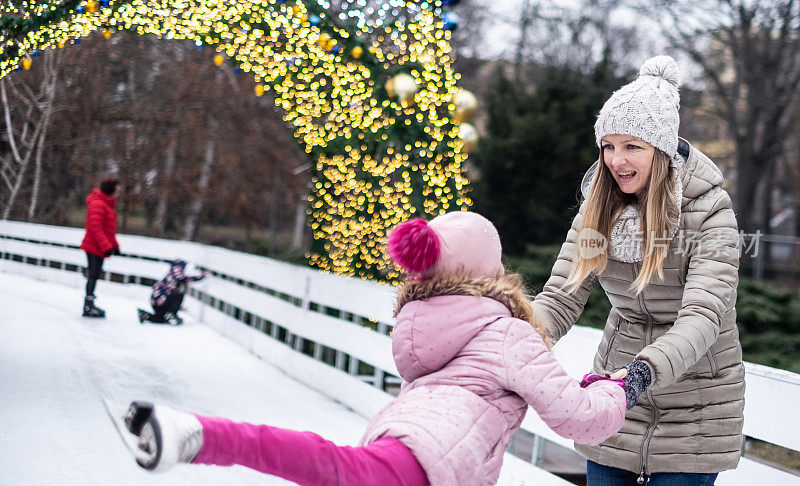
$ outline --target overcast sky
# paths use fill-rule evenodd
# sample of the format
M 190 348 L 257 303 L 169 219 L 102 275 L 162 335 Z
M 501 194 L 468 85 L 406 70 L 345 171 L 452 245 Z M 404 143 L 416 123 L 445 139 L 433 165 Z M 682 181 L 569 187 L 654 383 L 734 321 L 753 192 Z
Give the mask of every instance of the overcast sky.
M 515 21 L 520 18 L 524 0 L 481 0 L 491 13 L 489 17 L 497 20 L 488 24 L 484 37 L 484 41 L 481 46 L 481 57 L 493 58 L 512 54 L 519 37 L 518 25 L 514 25 Z M 630 58 L 631 63 L 636 66 L 640 65 L 648 58 L 658 55 L 665 54 L 673 56 L 678 62 L 681 73 L 681 84 L 688 82 L 697 75 L 697 70 L 688 59 L 675 52 L 671 52 L 657 34 L 659 26 L 657 21 L 638 15 L 634 10 L 617 8 L 610 14 L 614 23 L 627 27 L 634 26 L 638 27 L 640 36 L 649 36 L 641 42 L 643 48 L 641 52 L 631 53 Z M 547 3 L 557 7 L 574 9 L 581 3 L 575 0 L 553 0 Z

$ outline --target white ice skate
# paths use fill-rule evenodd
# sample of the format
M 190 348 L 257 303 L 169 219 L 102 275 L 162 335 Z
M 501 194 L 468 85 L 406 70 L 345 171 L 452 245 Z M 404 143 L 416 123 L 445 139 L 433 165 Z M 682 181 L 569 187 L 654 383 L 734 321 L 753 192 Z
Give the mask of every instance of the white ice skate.
M 202 446 L 202 426 L 194 415 L 177 411 L 169 407 L 136 400 L 125 410 L 105 399 L 104 403 L 107 411 L 125 444 L 134 456 L 138 464 L 145 469 L 157 472 L 163 472 L 180 462 L 187 463 L 193 460 Z

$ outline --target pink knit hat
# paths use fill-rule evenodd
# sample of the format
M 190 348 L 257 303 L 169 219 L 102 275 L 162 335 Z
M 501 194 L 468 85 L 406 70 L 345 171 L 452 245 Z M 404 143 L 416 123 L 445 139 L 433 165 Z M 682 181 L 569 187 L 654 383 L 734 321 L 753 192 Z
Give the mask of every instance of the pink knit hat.
M 429 222 L 419 218 L 402 223 L 392 230 L 388 239 L 388 249 L 393 261 L 411 275 L 427 278 L 437 274 L 449 274 L 464 273 L 471 277 L 494 277 L 502 272 L 501 254 L 502 250 L 499 235 L 493 224 L 485 218 L 475 213 L 457 211 L 438 216 Z

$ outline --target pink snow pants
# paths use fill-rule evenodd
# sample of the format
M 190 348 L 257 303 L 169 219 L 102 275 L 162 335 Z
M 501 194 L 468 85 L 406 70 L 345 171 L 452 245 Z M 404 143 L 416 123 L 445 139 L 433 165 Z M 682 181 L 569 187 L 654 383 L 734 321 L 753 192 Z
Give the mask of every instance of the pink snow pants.
M 300 432 L 268 426 L 233 422 L 226 419 L 197 416 L 203 428 L 203 445 L 192 463 L 226 466 L 238 464 L 303 485 L 346 486 L 429 486 L 425 472 L 409 449 L 395 438 L 383 438 L 369 445 L 357 447 L 339 446 L 311 432 Z

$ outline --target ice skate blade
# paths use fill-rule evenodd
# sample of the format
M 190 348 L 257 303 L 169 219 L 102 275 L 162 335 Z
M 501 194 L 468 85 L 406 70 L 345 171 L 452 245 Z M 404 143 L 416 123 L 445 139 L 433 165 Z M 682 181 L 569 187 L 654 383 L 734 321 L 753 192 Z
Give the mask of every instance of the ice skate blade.
M 106 399 L 103 400 L 104 407 L 116 430 L 124 445 L 137 461 L 143 461 L 147 462 L 151 456 L 143 451 L 139 450 L 139 438 L 128 430 L 128 426 L 125 422 L 124 418 L 128 412 L 129 408 Z

